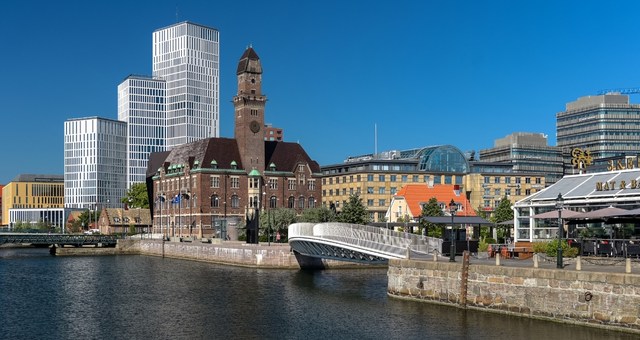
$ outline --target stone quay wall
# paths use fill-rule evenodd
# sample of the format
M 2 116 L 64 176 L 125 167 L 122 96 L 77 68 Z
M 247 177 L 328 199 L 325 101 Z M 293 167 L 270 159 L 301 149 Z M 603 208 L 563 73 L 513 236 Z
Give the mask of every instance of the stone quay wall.
M 484 264 L 469 264 L 465 273 L 462 262 L 457 263 L 411 260 L 390 260 L 388 271 L 388 295 L 397 297 L 514 315 L 613 329 L 640 334 L 640 275 L 634 274 L 514 267 L 493 266 Z
M 55 255 L 60 256 L 122 255 L 146 255 L 238 266 L 265 268 L 294 269 L 359 268 L 372 266 L 370 265 L 306 257 L 292 252 L 290 247 L 287 243 L 255 244 L 233 241 L 220 241 L 212 243 L 204 243 L 198 240 L 190 242 L 173 242 L 158 240 L 140 240 L 129 239 L 119 240 L 116 248 L 85 247 L 59 247 L 55 249 Z

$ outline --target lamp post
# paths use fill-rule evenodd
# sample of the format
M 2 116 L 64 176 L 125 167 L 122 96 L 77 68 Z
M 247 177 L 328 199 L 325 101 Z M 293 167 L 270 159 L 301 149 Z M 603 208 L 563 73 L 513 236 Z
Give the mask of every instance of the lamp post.
M 563 253 L 562 246 L 563 226 L 561 212 L 563 208 L 564 200 L 561 193 L 559 193 L 555 201 L 555 207 L 558 212 L 558 237 L 557 260 L 557 268 L 562 269 L 563 267 Z
M 456 240 L 454 224 L 454 217 L 457 210 L 457 206 L 453 199 L 452 199 L 450 203 L 449 204 L 449 210 L 451 217 L 451 237 L 450 257 L 449 262 L 455 262 L 456 249 L 455 242 Z

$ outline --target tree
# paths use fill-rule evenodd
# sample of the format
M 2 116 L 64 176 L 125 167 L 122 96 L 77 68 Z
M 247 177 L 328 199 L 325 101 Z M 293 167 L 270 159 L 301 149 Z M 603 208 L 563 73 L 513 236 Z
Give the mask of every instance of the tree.
M 431 197 L 427 203 L 423 205 L 420 222 L 419 221 L 421 230 L 426 227 L 427 232 L 427 236 L 436 237 L 442 237 L 442 232 L 441 228 L 438 228 L 438 225 L 427 221 L 423 218 L 425 217 L 444 216 L 444 214 L 438 203 L 437 198 Z
M 369 222 L 368 214 L 366 209 L 362 202 L 361 198 L 356 194 L 354 195 L 350 195 L 348 202 L 344 205 L 338 217 L 338 221 L 346 223 L 360 224 L 363 225 Z
M 139 208 L 146 209 L 150 208 L 146 184 L 144 183 L 134 183 L 126 193 L 124 197 L 121 199 L 121 203 L 127 204 L 131 208 Z
M 322 223 L 327 222 L 331 222 L 336 221 L 336 215 L 334 211 L 326 207 L 323 206 L 321 207 L 307 209 L 302 212 L 301 216 L 298 217 L 298 222 Z
M 506 196 L 502 198 L 502 199 L 497 206 L 491 219 L 493 223 L 498 223 L 508 221 L 512 221 L 514 217 L 512 208 L 510 200 Z M 503 240 L 508 237 L 509 237 L 510 233 L 509 226 L 504 228 L 498 228 L 498 238 Z

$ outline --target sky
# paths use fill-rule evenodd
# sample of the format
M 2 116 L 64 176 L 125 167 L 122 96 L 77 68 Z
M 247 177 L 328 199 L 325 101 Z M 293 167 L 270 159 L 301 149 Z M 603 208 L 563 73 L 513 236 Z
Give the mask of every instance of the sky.
M 7 183 L 20 174 L 63 174 L 64 121 L 71 118 L 98 116 L 117 120 L 117 85 L 130 74 L 152 74 L 152 31 L 187 20 L 220 30 L 220 137 L 233 138 L 233 107 L 231 100 L 237 91 L 236 66 L 246 47 L 251 45 L 262 60 L 263 72 L 263 93 L 268 97 L 265 122 L 284 129 L 285 141 L 300 143 L 321 166 L 341 163 L 349 156 L 450 144 L 465 152 L 491 148 L 496 140 L 518 131 L 547 134 L 549 145 L 556 145 L 555 114 L 565 109 L 565 104 L 608 88 L 640 88 L 638 61 L 640 54 L 640 27 L 637 23 L 640 2 L 634 1 L 429 1 L 388 0 L 258 1 L 210 0 L 100 1 L 3 1 L 0 17 L 0 102 L 2 162 L 0 184 Z

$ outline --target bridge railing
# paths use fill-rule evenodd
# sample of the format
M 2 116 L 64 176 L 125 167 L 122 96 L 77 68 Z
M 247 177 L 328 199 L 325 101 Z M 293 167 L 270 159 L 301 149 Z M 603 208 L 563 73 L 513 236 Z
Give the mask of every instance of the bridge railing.
M 385 253 L 394 254 L 398 256 L 404 256 L 408 248 L 415 254 L 427 254 L 431 253 L 435 250 L 441 249 L 442 240 L 409 233 L 398 232 L 384 228 L 345 223 L 331 222 L 326 223 L 296 223 L 289 226 L 289 237 L 290 239 L 300 236 L 324 239 L 340 242 Z

